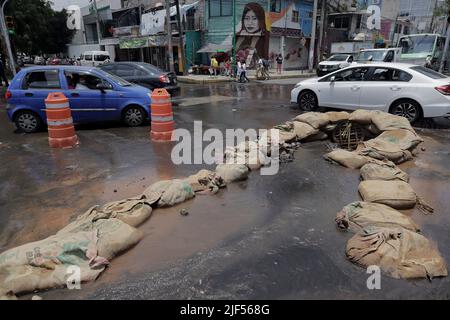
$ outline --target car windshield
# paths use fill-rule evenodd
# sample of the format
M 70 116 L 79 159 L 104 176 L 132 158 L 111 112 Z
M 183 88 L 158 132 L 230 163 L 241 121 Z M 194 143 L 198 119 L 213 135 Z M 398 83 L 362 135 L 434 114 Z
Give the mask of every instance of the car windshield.
M 402 37 L 399 42 L 399 45 L 402 49 L 402 54 L 425 53 L 431 53 L 433 50 L 436 38 L 436 36 L 426 35 L 419 35 L 417 36 L 412 36 Z
M 346 60 L 348 56 L 346 55 L 333 55 L 327 60 L 330 61 L 346 61 Z
M 384 59 L 384 57 L 387 52 L 388 51 L 378 50 L 374 50 L 372 51 L 361 51 L 358 55 L 356 59 L 356 61 L 369 61 L 369 60 L 372 56 L 372 61 L 383 61 Z
M 411 69 L 420 73 L 422 73 L 421 74 L 433 79 L 444 79 L 448 77 L 445 75 L 428 68 L 421 66 L 413 66 L 415 67 L 411 67 Z
M 131 86 L 133 85 L 129 82 L 117 76 L 106 72 L 98 68 L 97 67 L 96 71 L 106 78 L 111 79 L 118 84 L 123 87 Z

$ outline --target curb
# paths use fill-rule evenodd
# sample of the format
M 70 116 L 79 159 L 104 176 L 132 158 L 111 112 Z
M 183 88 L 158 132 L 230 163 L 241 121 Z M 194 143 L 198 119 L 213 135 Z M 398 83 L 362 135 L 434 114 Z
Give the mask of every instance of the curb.
M 177 77 L 178 82 L 183 83 L 200 84 L 221 83 L 234 82 L 236 81 L 230 78 L 218 79 L 197 79 L 187 76 L 179 76 L 181 77 Z M 297 78 L 307 78 L 314 77 L 317 75 L 314 73 L 304 73 L 304 74 L 282 75 L 277 75 L 271 76 L 270 80 L 277 80 Z M 264 80 L 257 80 L 255 76 L 249 76 L 249 79 L 255 81 L 266 81 Z

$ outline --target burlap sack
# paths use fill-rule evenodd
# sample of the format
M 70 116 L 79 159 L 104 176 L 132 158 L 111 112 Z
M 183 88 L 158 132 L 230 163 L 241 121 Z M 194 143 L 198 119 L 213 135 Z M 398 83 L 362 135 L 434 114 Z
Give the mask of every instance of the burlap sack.
M 43 240 L 26 244 L 3 252 L 0 256 L 0 296 L 4 296 L 9 292 L 16 294 L 52 288 L 65 286 L 67 279 L 71 274 L 69 267 L 74 266 L 80 268 L 80 282 L 95 280 L 109 262 L 109 257 L 103 256 L 99 249 L 98 229 L 94 229 L 86 232 L 80 232 L 55 235 Z
M 345 167 L 353 169 L 358 169 L 370 161 L 370 158 L 358 155 L 356 153 L 341 149 L 338 149 L 324 155 L 325 159 L 339 164 Z
M 370 180 L 361 182 L 358 189 L 361 196 L 364 201 L 384 204 L 396 209 L 411 209 L 415 207 L 416 203 L 419 204 L 419 208 L 425 213 L 432 213 L 433 209 L 417 196 L 415 192 L 409 184 L 403 181 L 396 180 L 392 181 Z
M 190 185 L 185 181 L 178 179 L 174 179 L 172 180 L 160 181 L 152 185 L 145 190 L 143 194 L 146 197 L 151 197 L 155 194 L 162 194 L 157 204 L 158 207 L 169 207 L 186 201 L 196 196 Z
M 160 196 L 155 196 L 153 200 L 148 200 L 144 197 L 127 199 L 106 204 L 98 209 L 98 211 L 105 214 L 110 218 L 116 218 L 122 221 L 131 226 L 136 227 L 140 225 L 144 222 L 150 217 L 152 213 L 152 209 L 151 205 L 159 200 Z
M 304 142 L 310 142 L 326 140 L 329 138 L 328 134 L 324 132 L 320 131 L 318 133 L 310 136 L 304 139 Z
M 335 124 L 341 121 L 345 121 L 349 120 L 350 116 L 350 113 L 344 111 L 340 112 L 330 111 L 332 112 L 327 112 L 326 114 L 328 117 L 330 124 Z
M 448 275 L 446 264 L 436 247 L 427 239 L 421 235 L 403 228 L 377 228 L 369 227 L 361 233 L 354 236 L 348 241 L 346 250 L 347 258 L 352 262 L 366 268 L 373 265 L 379 266 L 384 273 L 394 278 L 412 279 L 413 278 L 426 278 L 431 279 L 435 277 L 440 277 Z
M 390 207 L 382 204 L 366 202 L 354 202 L 344 207 L 337 215 L 335 221 L 339 229 L 345 231 L 349 230 L 356 233 L 369 226 L 384 227 L 402 227 L 415 232 L 421 231 L 411 218 Z
M 379 162 L 377 163 L 368 163 L 361 167 L 360 172 L 362 180 L 383 180 L 387 181 L 392 180 L 399 180 L 407 182 L 409 181 L 409 177 L 407 173 L 398 168 L 394 163 L 389 161 L 384 163 Z
M 400 164 L 413 159 L 412 153 L 407 150 L 403 150 L 396 144 L 377 138 L 368 141 L 362 142 L 358 147 L 357 151 L 359 155 L 366 156 L 379 160 L 390 160 L 396 164 Z
M 372 123 L 372 116 L 374 112 L 374 111 L 358 109 L 350 114 L 349 119 L 349 121 L 354 122 L 361 124 L 366 124 L 368 125 Z
M 298 121 L 294 122 L 294 131 L 298 140 L 302 140 L 308 137 L 316 134 L 320 132 L 319 130 L 314 128 L 310 125 L 306 123 L 302 122 L 296 122 Z
M 314 112 L 308 112 L 300 115 L 294 118 L 294 121 L 308 124 L 314 128 L 315 129 L 319 129 L 324 126 L 325 126 L 330 122 L 329 118 L 326 113 Z
M 222 177 L 225 182 L 228 183 L 245 180 L 247 179 L 249 174 L 249 170 L 247 166 L 246 165 L 238 164 L 221 164 L 216 167 L 216 174 L 221 177 Z
M 191 186 L 192 190 L 196 193 L 209 192 L 214 194 L 218 192 L 220 188 L 222 188 L 226 186 L 225 182 L 224 182 L 222 177 L 219 176 L 214 172 L 207 170 L 200 170 L 197 174 L 189 176 L 185 181 Z
M 407 118 L 379 111 L 374 111 L 374 112 L 371 118 L 374 125 L 381 131 L 388 131 L 392 130 L 403 129 L 408 130 L 412 132 L 415 132 Z
M 409 130 L 401 129 L 392 130 L 383 132 L 376 139 L 381 140 L 397 145 L 401 150 L 412 150 L 418 146 L 418 145 L 424 141 L 423 139 L 414 132 Z

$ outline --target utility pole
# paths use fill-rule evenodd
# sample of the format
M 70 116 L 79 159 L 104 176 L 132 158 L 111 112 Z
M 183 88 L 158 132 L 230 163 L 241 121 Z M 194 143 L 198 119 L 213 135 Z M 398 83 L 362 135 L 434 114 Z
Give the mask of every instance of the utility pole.
M 5 0 L 2 5 L 1 7 L 0 16 L 1 22 L 4 41 L 8 52 L 8 56 L 9 64 L 11 71 L 14 77 L 16 75 L 15 62 L 14 56 L 12 50 L 9 36 L 4 16 L 4 9 L 9 0 Z
M 325 14 L 326 8 L 326 0 L 321 0 L 321 13 L 320 30 L 318 46 L 319 46 L 319 50 L 317 50 L 317 61 L 320 62 L 322 58 L 323 54 L 323 45 L 324 31 L 326 16 L 326 12 Z
M 98 43 L 100 46 L 102 36 L 101 34 L 100 21 L 100 17 L 98 11 L 96 0 L 92 0 L 94 9 L 96 14 L 96 26 L 98 37 Z
M 448 65 L 449 60 L 448 62 L 447 60 L 448 53 L 450 41 L 450 23 L 449 25 L 450 17 L 450 11 L 447 20 L 447 34 L 444 49 L 444 51 L 441 59 L 439 71 L 441 73 L 443 73 L 445 64 L 446 60 Z
M 312 72 L 314 67 L 315 48 L 316 28 L 317 20 L 318 0 L 314 0 L 313 18 L 312 23 L 311 39 L 310 43 L 309 60 L 309 71 Z
M 174 61 L 173 52 L 172 35 L 172 31 L 170 17 L 170 1 L 166 0 L 166 14 L 167 34 L 168 55 L 169 61 L 169 70 L 170 72 L 174 72 Z
M 181 10 L 179 2 L 179 0 L 175 0 L 175 3 L 177 11 L 177 20 L 179 32 L 179 70 L 182 70 L 183 75 L 187 74 L 186 73 L 186 64 L 185 53 L 183 35 L 184 37 L 184 32 L 183 23 L 181 15 Z
M 237 63 L 236 40 L 236 0 L 231 0 L 233 1 L 232 3 L 233 9 L 232 7 L 233 13 L 233 35 L 232 40 L 233 40 L 232 59 L 232 64 L 233 74 L 236 78 L 236 76 L 235 72 Z

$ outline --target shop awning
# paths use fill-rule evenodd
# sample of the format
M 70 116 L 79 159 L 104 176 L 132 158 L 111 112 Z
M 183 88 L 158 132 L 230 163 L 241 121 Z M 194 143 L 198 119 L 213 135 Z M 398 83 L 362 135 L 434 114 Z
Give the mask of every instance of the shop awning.
M 120 49 L 130 49 L 143 48 L 148 46 L 148 37 L 144 37 L 142 38 L 122 39 L 120 39 L 119 43 Z
M 209 43 L 196 52 L 199 53 L 207 53 L 226 52 L 231 51 L 233 46 L 230 44 L 219 44 Z

